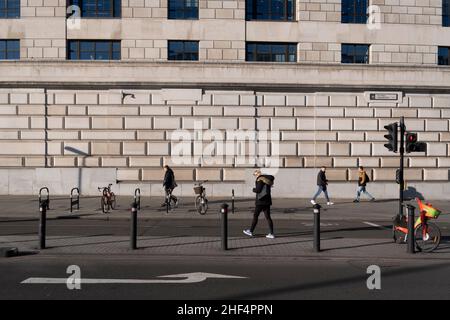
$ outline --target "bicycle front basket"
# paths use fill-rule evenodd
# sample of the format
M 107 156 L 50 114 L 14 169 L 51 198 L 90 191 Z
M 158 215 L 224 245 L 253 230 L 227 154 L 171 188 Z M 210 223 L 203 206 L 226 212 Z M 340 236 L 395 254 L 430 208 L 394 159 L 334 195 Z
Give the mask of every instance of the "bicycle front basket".
M 197 194 L 202 194 L 204 189 L 203 188 L 202 186 L 197 186 L 193 188 L 196 195 Z

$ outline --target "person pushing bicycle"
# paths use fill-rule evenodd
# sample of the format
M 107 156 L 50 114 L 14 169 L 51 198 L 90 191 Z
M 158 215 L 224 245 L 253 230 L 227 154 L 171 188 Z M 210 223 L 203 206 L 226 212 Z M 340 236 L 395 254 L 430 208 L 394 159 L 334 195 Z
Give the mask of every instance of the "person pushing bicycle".
M 165 165 L 164 168 L 165 176 L 164 174 L 163 186 L 165 190 L 166 195 L 166 199 L 164 203 L 163 202 L 162 207 L 166 206 L 167 198 L 169 194 L 170 196 L 171 201 L 173 199 L 176 205 L 178 201 L 177 197 L 173 196 L 172 192 L 177 186 L 175 178 L 175 175 L 172 169 L 167 165 Z

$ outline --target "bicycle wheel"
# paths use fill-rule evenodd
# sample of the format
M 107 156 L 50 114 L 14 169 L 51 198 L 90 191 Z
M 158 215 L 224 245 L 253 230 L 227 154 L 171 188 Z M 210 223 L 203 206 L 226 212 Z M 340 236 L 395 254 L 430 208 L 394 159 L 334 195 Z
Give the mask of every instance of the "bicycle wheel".
M 112 209 L 114 210 L 116 207 L 116 197 L 113 191 L 112 193 L 111 191 L 110 196 L 110 204 Z
M 196 198 L 196 206 L 197 212 L 201 215 L 205 215 L 208 209 L 208 201 L 207 199 L 200 196 Z
M 416 244 L 419 250 L 423 252 L 431 252 L 435 250 L 439 246 L 441 239 L 441 232 L 438 226 L 433 223 L 427 223 L 427 232 L 424 232 L 424 227 L 421 223 L 415 230 L 415 236 Z
M 109 210 L 108 200 L 106 196 L 102 196 L 101 199 L 101 208 L 103 213 L 107 213 Z

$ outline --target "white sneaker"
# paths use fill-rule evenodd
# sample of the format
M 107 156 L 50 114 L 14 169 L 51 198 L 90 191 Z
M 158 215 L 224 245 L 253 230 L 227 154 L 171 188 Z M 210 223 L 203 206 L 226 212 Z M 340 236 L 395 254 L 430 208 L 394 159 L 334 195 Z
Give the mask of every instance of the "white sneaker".
M 253 233 L 248 229 L 244 230 L 243 229 L 243 233 L 248 236 L 251 237 L 253 236 Z
M 310 200 L 310 202 L 314 205 L 316 205 L 316 202 L 314 200 Z
M 275 236 L 272 234 L 270 233 L 266 235 L 266 238 L 273 239 L 275 239 Z
M 328 207 L 329 206 L 334 205 L 334 203 L 332 202 L 327 202 Z

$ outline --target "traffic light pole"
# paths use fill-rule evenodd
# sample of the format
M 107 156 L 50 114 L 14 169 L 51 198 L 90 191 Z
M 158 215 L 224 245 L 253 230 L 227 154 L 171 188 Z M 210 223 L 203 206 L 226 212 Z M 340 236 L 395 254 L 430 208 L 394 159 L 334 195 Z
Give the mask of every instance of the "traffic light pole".
M 404 142 L 405 130 L 404 117 L 401 117 L 400 124 L 400 167 L 399 178 L 400 182 L 399 201 L 399 215 L 403 217 L 403 213 L 404 189 L 404 151 L 405 153 Z

